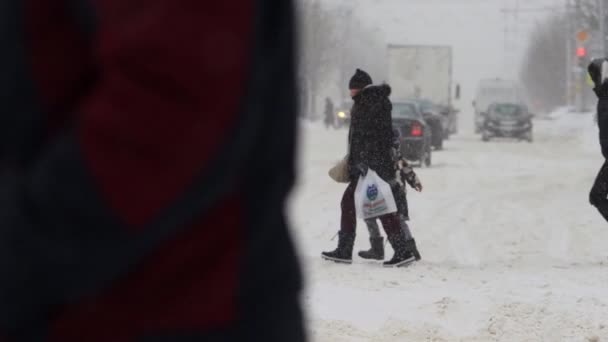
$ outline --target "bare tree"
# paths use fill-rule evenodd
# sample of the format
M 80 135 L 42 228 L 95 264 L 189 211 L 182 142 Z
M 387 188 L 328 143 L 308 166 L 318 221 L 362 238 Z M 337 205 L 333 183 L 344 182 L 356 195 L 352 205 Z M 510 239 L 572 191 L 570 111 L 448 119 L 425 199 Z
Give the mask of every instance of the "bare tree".
M 566 71 L 568 71 L 566 53 L 567 46 L 565 29 L 566 25 L 564 16 L 554 16 L 538 27 L 532 34 L 527 53 L 521 72 L 521 79 L 533 104 L 543 110 L 551 110 L 566 103 Z
M 579 24 L 578 29 L 588 29 L 595 32 L 599 29 L 599 0 L 574 0 L 574 9 L 576 20 Z M 608 0 L 600 0 L 604 2 L 604 5 L 608 5 Z M 608 22 L 608 18 L 602 18 L 607 24 Z
M 301 100 L 306 115 L 313 115 L 317 113 L 316 99 L 318 98 L 317 92 L 323 79 L 323 75 L 331 68 L 329 51 L 334 44 L 335 28 L 328 13 L 322 6 L 319 0 L 303 0 L 300 4 L 300 63 L 299 70 L 300 74 Z
M 350 27 L 341 27 L 339 45 L 335 54 L 336 60 L 336 67 L 340 69 L 339 76 L 339 82 L 345 86 L 349 78 L 354 72 L 357 67 L 366 70 L 373 78 L 377 83 L 386 79 L 387 68 L 386 43 L 382 36 L 378 31 L 368 27 L 356 17 L 350 17 Z
M 346 86 L 348 80 L 356 68 L 364 68 L 378 80 L 385 79 L 385 57 L 386 45 L 379 32 L 368 27 L 357 17 L 355 9 L 349 5 L 335 6 L 327 9 L 320 0 L 300 0 L 300 60 L 299 77 L 300 95 L 303 115 L 313 119 L 319 116 L 319 104 L 326 97 L 339 97 L 340 101 L 346 94 Z
M 587 47 L 591 47 L 592 53 L 597 54 L 601 54 L 606 52 L 601 51 L 602 43 L 602 38 L 605 42 L 606 38 L 600 31 L 601 27 L 600 23 L 603 21 L 604 27 L 608 27 L 608 16 L 600 17 L 601 12 L 600 7 L 600 3 L 603 2 L 604 10 L 608 9 L 608 0 L 575 0 L 574 5 L 574 20 L 577 30 L 588 30 L 591 34 L 591 41 L 587 43 Z

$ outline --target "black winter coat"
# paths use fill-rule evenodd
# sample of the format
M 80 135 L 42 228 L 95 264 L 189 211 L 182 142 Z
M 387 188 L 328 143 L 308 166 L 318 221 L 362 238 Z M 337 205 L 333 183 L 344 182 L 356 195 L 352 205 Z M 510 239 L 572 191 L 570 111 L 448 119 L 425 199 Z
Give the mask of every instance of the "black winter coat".
M 604 158 L 608 160 L 608 97 L 603 97 L 603 96 L 599 98 L 597 111 L 598 113 L 598 121 L 600 142 L 602 153 Z
M 393 140 L 392 119 L 392 105 L 389 99 L 391 92 L 390 86 L 385 84 L 377 86 L 368 86 L 353 98 L 354 104 L 351 113 L 351 125 L 349 133 L 349 167 L 351 180 L 356 180 L 360 174 L 358 170 L 359 166 L 367 167 L 373 170 L 384 180 L 388 181 L 394 179 L 394 164 L 391 153 Z

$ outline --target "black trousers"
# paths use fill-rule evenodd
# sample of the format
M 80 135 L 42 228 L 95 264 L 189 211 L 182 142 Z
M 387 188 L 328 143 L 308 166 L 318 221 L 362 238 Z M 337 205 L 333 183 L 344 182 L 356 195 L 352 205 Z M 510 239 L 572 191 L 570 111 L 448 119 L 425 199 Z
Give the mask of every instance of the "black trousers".
M 602 166 L 597 176 L 593 186 L 590 193 L 590 203 L 597 208 L 600 213 L 607 222 L 608 220 L 608 159 Z
M 355 199 L 354 199 L 357 183 L 358 182 L 353 180 L 348 186 L 345 191 L 341 203 L 341 231 L 354 234 L 356 233 L 357 218 L 356 216 Z M 397 234 L 401 229 L 398 212 L 397 213 L 389 214 L 378 217 L 388 237 Z

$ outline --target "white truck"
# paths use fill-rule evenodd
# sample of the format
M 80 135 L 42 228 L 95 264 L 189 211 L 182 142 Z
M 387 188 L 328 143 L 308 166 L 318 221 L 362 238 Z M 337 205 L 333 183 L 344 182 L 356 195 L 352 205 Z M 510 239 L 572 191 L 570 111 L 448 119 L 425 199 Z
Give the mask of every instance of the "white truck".
M 450 133 L 457 133 L 457 112 L 453 107 L 452 99 L 453 89 L 453 55 L 451 46 L 402 45 L 396 45 L 390 44 L 388 48 L 388 81 L 392 88 L 392 98 L 399 99 L 427 100 L 442 108 L 441 113 L 445 118 L 446 130 Z M 460 87 L 456 85 L 456 100 L 460 93 Z

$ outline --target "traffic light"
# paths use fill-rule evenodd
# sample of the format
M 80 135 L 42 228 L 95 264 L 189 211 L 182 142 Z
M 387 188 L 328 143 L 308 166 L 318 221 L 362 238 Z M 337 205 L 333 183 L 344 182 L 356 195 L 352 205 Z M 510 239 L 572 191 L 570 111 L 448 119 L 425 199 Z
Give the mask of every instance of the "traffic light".
M 582 58 L 586 57 L 587 55 L 587 51 L 585 47 L 578 47 L 576 53 L 577 57 Z
M 581 47 L 577 47 L 576 51 L 577 61 L 576 59 L 576 64 L 581 68 L 586 68 L 586 67 L 588 63 L 588 56 L 586 47 L 580 46 Z

